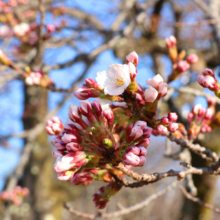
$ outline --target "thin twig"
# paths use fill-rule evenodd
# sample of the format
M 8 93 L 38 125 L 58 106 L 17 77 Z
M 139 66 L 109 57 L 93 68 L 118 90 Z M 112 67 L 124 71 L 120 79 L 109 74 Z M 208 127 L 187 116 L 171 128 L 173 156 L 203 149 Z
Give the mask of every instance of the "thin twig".
M 176 181 L 171 184 L 171 185 L 164 189 L 152 195 L 143 201 L 133 206 L 131 206 L 127 208 L 122 209 L 122 210 L 110 213 L 103 213 L 99 216 L 102 218 L 111 218 L 120 216 L 125 215 L 138 210 L 145 207 L 150 204 L 150 203 L 166 193 L 171 190 L 177 186 L 177 182 Z M 64 208 L 65 208 L 71 213 L 79 217 L 82 217 L 88 219 L 95 219 L 96 216 L 92 214 L 83 213 L 75 210 L 67 205 L 68 204 L 64 203 Z
M 198 198 L 193 196 L 189 193 L 187 191 L 184 187 L 180 186 L 178 187 L 180 188 L 182 192 L 186 197 L 187 198 L 192 201 L 200 205 L 201 206 L 203 206 L 214 211 L 215 212 L 220 214 L 220 209 L 213 206 L 202 201 Z

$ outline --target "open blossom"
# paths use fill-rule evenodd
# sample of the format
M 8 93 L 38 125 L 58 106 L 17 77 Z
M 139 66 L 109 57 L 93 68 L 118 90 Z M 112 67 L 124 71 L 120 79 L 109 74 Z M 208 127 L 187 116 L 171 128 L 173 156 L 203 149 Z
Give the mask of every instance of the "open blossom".
M 16 25 L 13 27 L 13 29 L 14 33 L 19 36 L 23 36 L 30 30 L 30 26 L 26 23 L 21 23 Z
M 101 87 L 104 88 L 104 92 L 106 95 L 108 94 L 113 96 L 122 94 L 128 86 L 130 83 L 130 75 L 128 66 L 125 63 L 124 65 L 120 64 L 114 64 L 109 66 L 107 71 L 99 72 L 97 74 L 96 80 Z
M 12 31 L 10 27 L 6 25 L 2 25 L 0 28 L 0 37 L 4 37 L 2 38 L 6 37 L 9 37 L 12 33 Z
M 43 77 L 43 73 L 39 71 L 35 71 L 37 72 L 31 72 L 27 78 L 26 76 L 25 82 L 26 84 L 31 86 L 32 85 L 40 85 L 41 80 Z

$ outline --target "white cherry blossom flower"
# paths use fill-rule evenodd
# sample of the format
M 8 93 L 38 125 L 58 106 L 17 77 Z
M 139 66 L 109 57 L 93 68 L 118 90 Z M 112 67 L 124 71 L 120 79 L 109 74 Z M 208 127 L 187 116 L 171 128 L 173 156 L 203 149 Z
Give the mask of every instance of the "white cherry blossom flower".
M 97 98 L 97 100 L 101 106 L 103 111 L 110 109 L 111 109 L 110 106 L 112 102 L 109 100 Z
M 21 23 L 16 25 L 13 27 L 13 29 L 14 33 L 19 36 L 23 36 L 30 30 L 30 26 L 26 23 Z
M 108 94 L 113 96 L 122 94 L 126 88 L 127 88 L 130 83 L 130 75 L 128 66 L 125 64 L 114 64 L 109 66 L 107 71 L 99 72 L 97 74 L 96 80 L 101 87 L 104 88 L 104 92 L 106 95 Z

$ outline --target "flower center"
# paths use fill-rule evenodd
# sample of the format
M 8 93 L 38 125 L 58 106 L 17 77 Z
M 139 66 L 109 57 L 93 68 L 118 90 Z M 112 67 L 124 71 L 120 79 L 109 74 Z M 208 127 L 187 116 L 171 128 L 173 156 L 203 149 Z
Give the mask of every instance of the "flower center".
M 124 85 L 124 80 L 121 78 L 115 76 L 110 80 L 114 82 L 113 83 L 119 87 L 123 85 Z

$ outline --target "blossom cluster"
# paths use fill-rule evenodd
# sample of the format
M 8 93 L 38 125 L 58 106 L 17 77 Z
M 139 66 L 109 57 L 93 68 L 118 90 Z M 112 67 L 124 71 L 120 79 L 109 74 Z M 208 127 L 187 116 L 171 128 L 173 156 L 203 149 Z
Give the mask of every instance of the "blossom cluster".
M 171 81 L 175 80 L 181 76 L 185 71 L 189 70 L 190 66 L 198 61 L 198 56 L 195 54 L 191 54 L 187 56 L 185 60 L 184 59 L 186 53 L 184 50 L 179 53 L 178 54 L 177 47 L 177 41 L 175 37 L 173 36 L 170 37 L 165 39 L 168 50 L 169 56 L 170 57 L 172 62 L 173 62 L 173 69 L 171 74 L 169 75 L 168 82 L 173 82 Z
M 23 12 L 19 15 L 21 20 L 20 22 L 13 12 L 16 7 L 21 7 L 25 5 L 29 4 L 29 0 L 9 0 L 8 2 L 0 1 L 0 13 L 1 11 L 0 21 L 2 24 L 0 27 L 0 38 L 5 38 L 14 37 L 19 39 L 19 44 L 15 47 L 14 47 L 12 51 L 14 55 L 21 55 L 27 53 L 37 45 L 39 38 L 39 32 L 42 31 L 40 26 L 37 22 L 28 23 L 25 21 L 30 20 L 35 20 L 37 14 L 36 10 L 32 9 L 23 10 Z M 41 33 L 42 40 L 47 40 L 51 37 L 53 32 L 60 31 L 62 27 L 66 24 L 64 20 L 62 20 L 58 23 L 47 24 L 43 30 L 43 33 Z M 63 13 L 57 13 L 65 10 L 61 8 L 55 8 L 53 7 L 50 9 L 54 15 L 60 15 Z M 56 13 L 53 13 L 55 9 Z
M 29 189 L 25 187 L 23 188 L 19 187 L 21 186 L 16 186 L 14 190 L 8 191 L 10 192 L 2 191 L 0 194 L 0 201 L 2 201 L 4 203 L 11 203 L 17 206 L 19 206 L 22 202 L 23 198 L 29 195 Z
M 162 136 L 167 134 L 167 130 L 168 131 L 172 133 L 173 133 L 177 130 L 179 126 L 177 122 L 176 124 L 177 118 L 178 120 L 178 115 L 174 112 L 170 112 L 167 117 L 163 117 L 163 118 L 156 121 L 157 124 L 156 129 L 153 130 L 152 133 L 153 134 L 156 136 L 160 135 Z
M 178 116 L 174 113 L 169 113 L 167 118 L 160 119 L 156 119 L 156 112 L 159 100 L 167 94 L 168 86 L 160 75 L 158 75 L 146 81 L 146 89 L 136 83 L 137 68 L 139 58 L 136 52 L 132 52 L 126 58 L 127 64 L 114 64 L 109 66 L 107 71 L 97 72 L 96 81 L 92 79 L 86 79 L 83 87 L 78 89 L 73 95 L 80 100 L 78 108 L 76 105 L 70 105 L 67 121 L 64 126 L 58 117 L 54 117 L 47 122 L 46 131 L 51 135 L 57 135 L 52 141 L 54 147 L 53 156 L 57 158 L 54 168 L 59 180 L 64 181 L 70 181 L 76 185 L 80 184 L 85 185 L 89 184 L 96 180 L 108 182 L 107 186 L 101 188 L 98 193 L 94 195 L 94 201 L 98 208 L 104 208 L 110 197 L 118 192 L 120 188 L 114 178 L 123 178 L 123 173 L 115 167 L 121 163 L 128 169 L 135 167 L 143 166 L 146 162 L 147 150 L 150 140 L 152 129 L 156 129 L 162 126 L 171 132 L 175 132 L 179 126 L 176 122 Z M 90 98 L 97 98 L 92 102 L 88 100 Z M 148 122 L 145 121 L 147 116 Z

